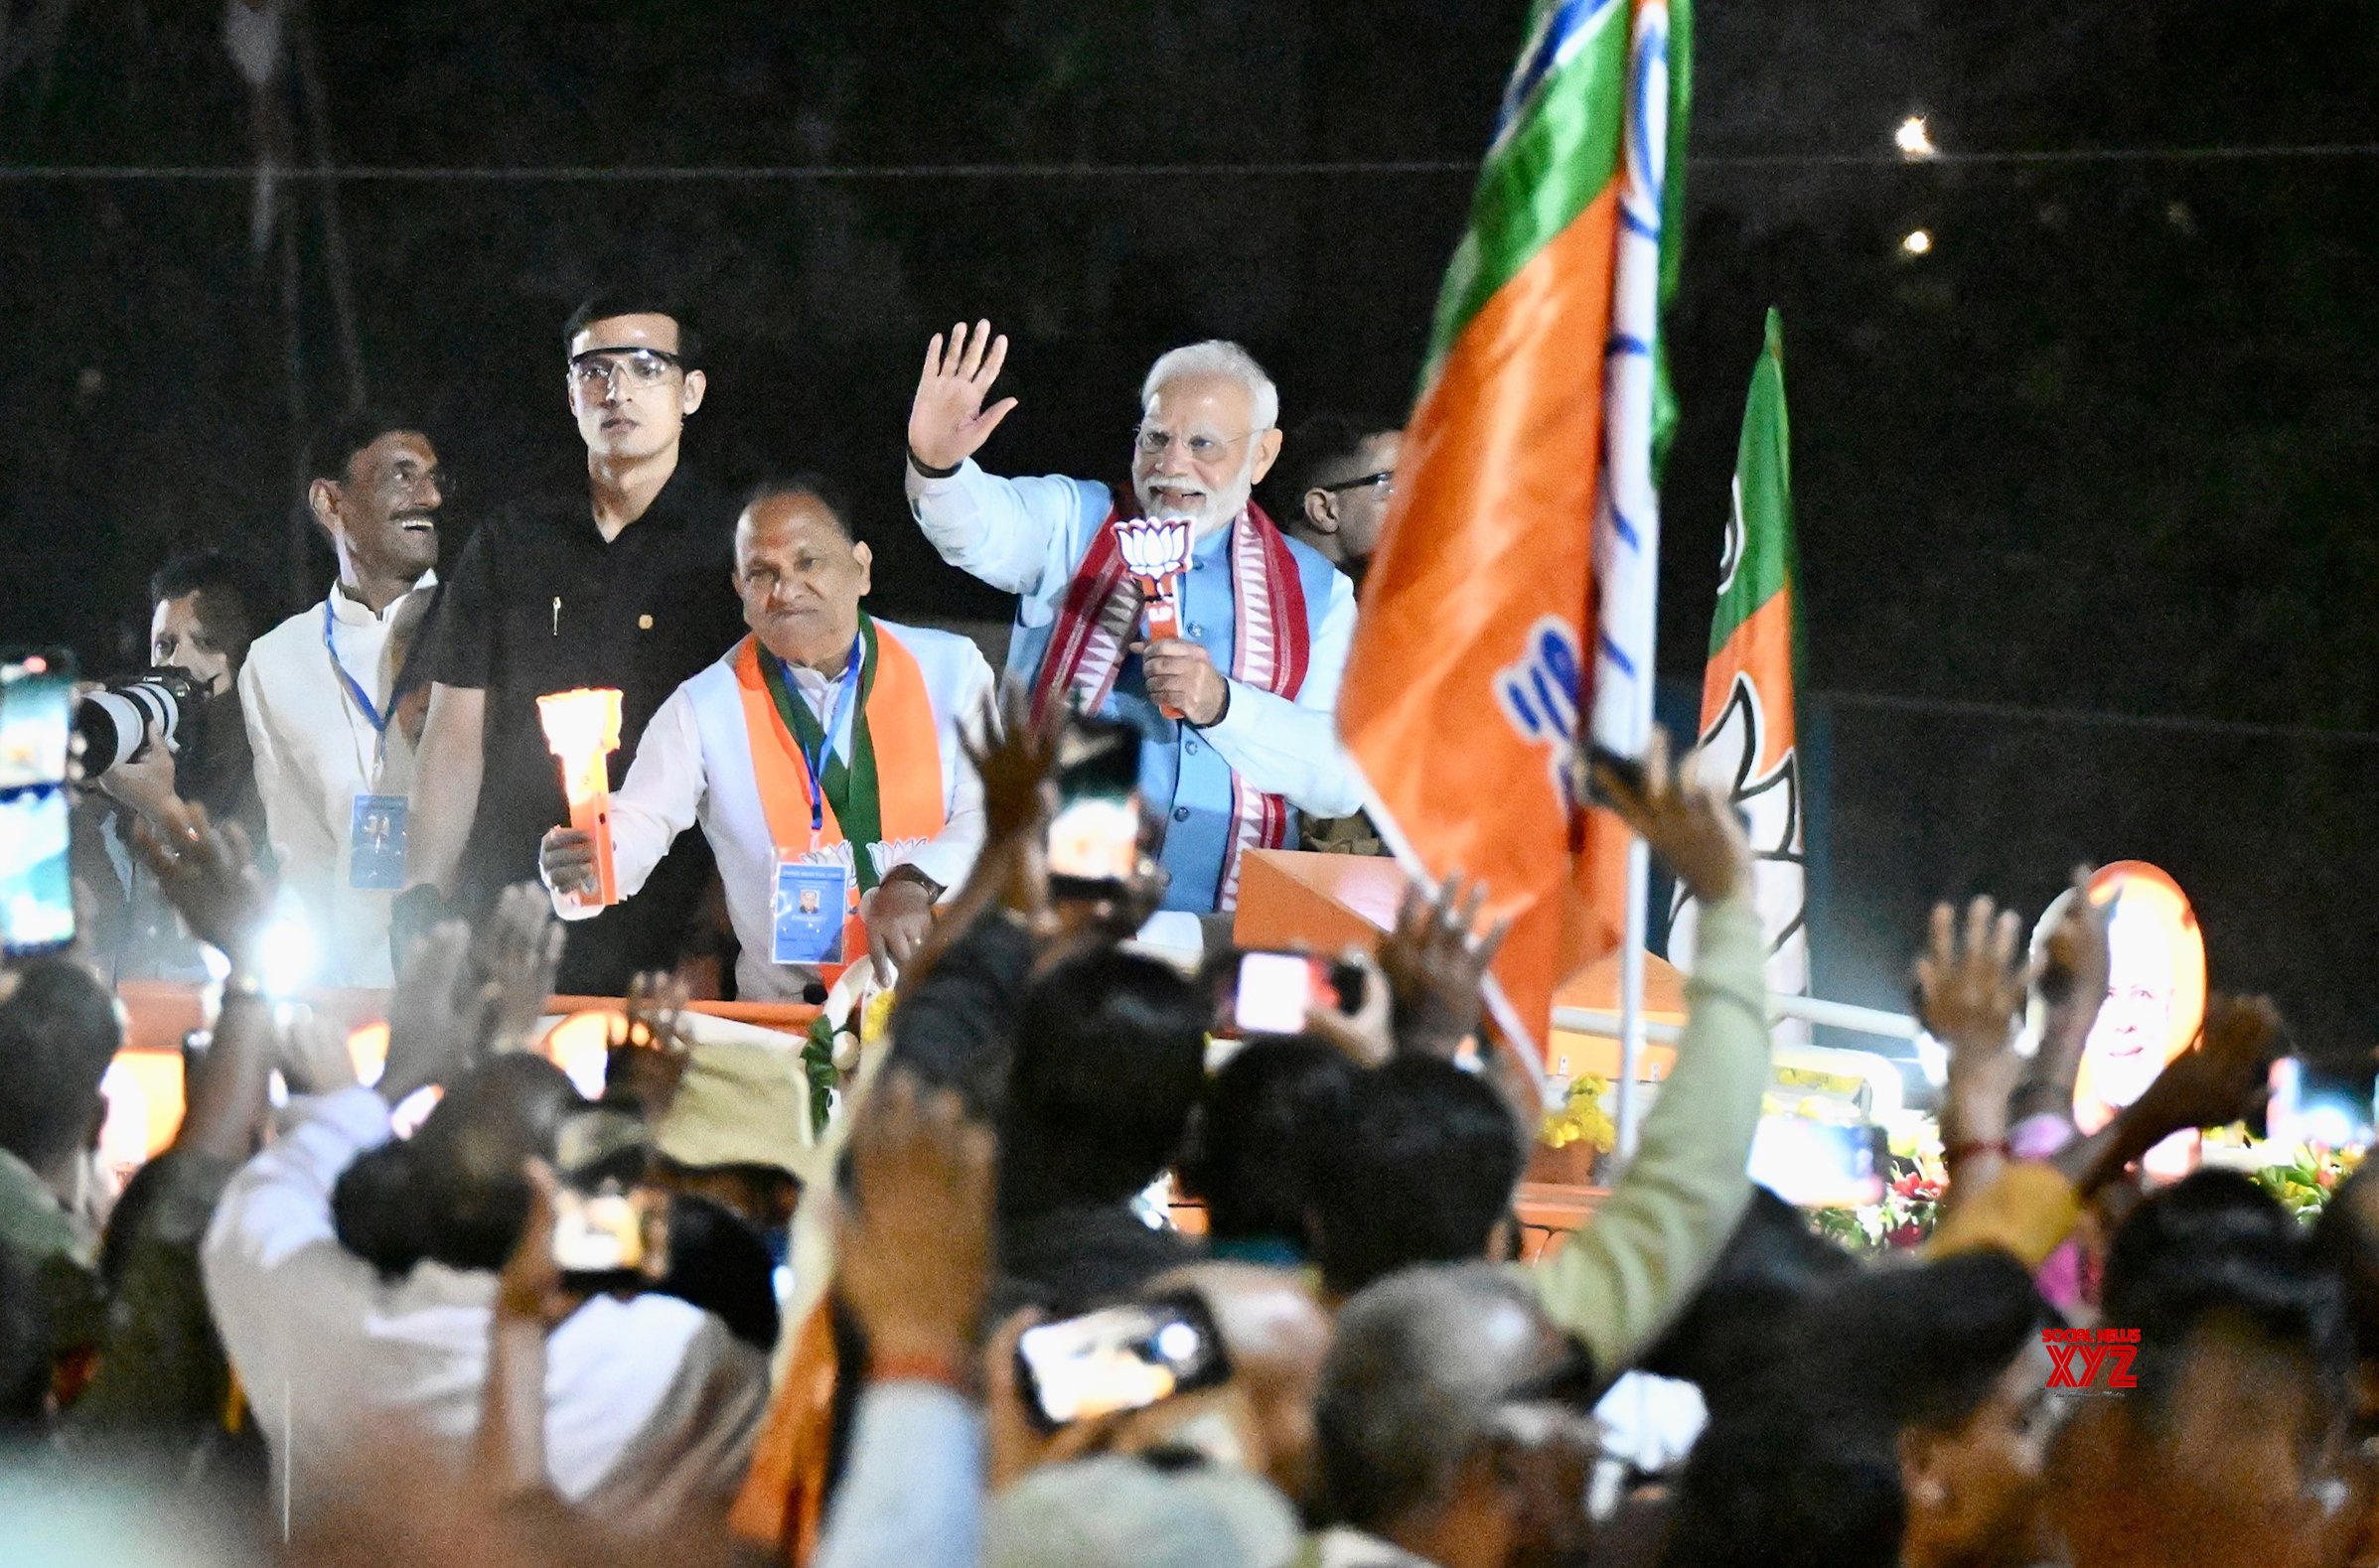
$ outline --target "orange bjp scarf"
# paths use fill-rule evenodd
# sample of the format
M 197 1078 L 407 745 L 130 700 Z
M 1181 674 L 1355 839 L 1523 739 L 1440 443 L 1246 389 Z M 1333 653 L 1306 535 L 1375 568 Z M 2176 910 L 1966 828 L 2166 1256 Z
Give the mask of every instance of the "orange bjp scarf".
M 934 839 L 946 824 L 940 733 L 921 667 L 913 653 L 862 612 L 861 631 L 865 651 L 857 713 L 853 713 L 848 774 L 838 758 L 826 764 L 827 799 L 817 802 L 821 826 L 813 830 L 813 781 L 800 743 L 774 697 L 757 639 L 747 636 L 734 652 L 733 663 L 760 799 L 775 849 L 781 860 L 811 857 L 845 843 L 845 827 L 831 797 L 847 776 L 846 804 L 861 803 L 851 827 L 873 835 L 868 842 L 850 844 L 853 871 L 843 952 L 863 953 L 866 941 L 856 913 L 858 897 L 880 879 L 871 849 Z M 815 720 L 794 696 L 796 722 Z

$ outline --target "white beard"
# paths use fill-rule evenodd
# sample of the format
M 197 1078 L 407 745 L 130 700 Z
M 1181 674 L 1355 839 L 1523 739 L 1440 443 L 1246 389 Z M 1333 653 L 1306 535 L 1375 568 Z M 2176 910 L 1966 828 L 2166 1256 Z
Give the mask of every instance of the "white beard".
M 1241 473 L 1226 490 L 1209 493 L 1203 506 L 1192 510 L 1175 504 L 1157 506 L 1149 498 L 1155 486 L 1153 481 L 1137 481 L 1134 488 L 1145 516 L 1160 521 L 1187 520 L 1192 524 L 1192 538 L 1200 541 L 1229 526 L 1246 508 L 1252 496 L 1254 452 Z

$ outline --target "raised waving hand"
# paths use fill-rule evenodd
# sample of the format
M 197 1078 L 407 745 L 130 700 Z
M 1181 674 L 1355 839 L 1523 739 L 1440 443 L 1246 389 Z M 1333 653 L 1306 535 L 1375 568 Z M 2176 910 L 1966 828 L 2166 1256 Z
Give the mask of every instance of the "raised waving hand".
M 954 326 L 947 338 L 939 333 L 930 340 L 907 430 L 911 461 L 923 472 L 953 471 L 979 448 L 1018 402 L 1012 395 L 984 408 L 984 400 L 1003 365 L 1009 343 L 1004 335 L 994 337 L 987 319 L 969 329 L 963 323 Z

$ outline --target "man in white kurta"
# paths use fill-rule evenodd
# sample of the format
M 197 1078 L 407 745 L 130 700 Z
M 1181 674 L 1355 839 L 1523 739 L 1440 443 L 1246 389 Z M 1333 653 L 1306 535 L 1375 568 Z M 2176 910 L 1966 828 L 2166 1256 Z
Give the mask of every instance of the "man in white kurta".
M 610 812 L 613 864 L 618 895 L 632 897 L 678 833 L 698 820 L 714 851 L 739 948 L 737 994 L 748 1000 L 798 999 L 824 963 L 867 955 L 897 967 L 925 938 L 933 904 L 964 882 L 983 841 L 982 789 L 964 746 L 992 699 L 993 673 L 974 643 L 960 636 L 872 619 L 859 606 L 871 582 L 869 547 L 852 539 L 842 513 L 804 482 L 758 494 L 736 524 L 736 584 L 753 635 L 682 685 L 656 712 Z M 816 868 L 847 873 L 823 898 L 839 925 L 835 899 L 848 896 L 851 935 L 836 954 L 788 952 L 786 919 L 798 890 L 817 892 Z M 588 835 L 557 827 L 545 836 L 539 861 L 563 918 L 584 918 L 595 858 Z M 874 824 L 859 843 L 844 837 L 844 824 Z
M 309 984 L 383 988 L 391 983 L 388 926 L 391 902 L 403 879 L 407 794 L 412 784 L 414 741 L 399 710 L 399 678 L 414 635 L 435 594 L 436 515 L 442 501 L 437 454 L 420 432 L 366 420 L 318 440 L 307 504 L 337 553 L 339 576 L 328 596 L 255 640 L 237 678 L 258 789 L 288 917 L 314 938 Z
M 1015 402 L 981 406 L 1006 353 L 985 323 L 934 341 L 912 412 L 906 484 L 913 514 L 945 560 L 1019 598 L 1007 668 L 1036 688 L 1036 702 L 1061 701 L 1138 726 L 1143 737 L 1140 794 L 1164 833 L 1159 857 L 1170 878 L 1163 909 L 1197 915 L 1234 909 L 1244 851 L 1294 845 L 1297 812 L 1341 817 L 1361 805 L 1361 777 L 1335 737 L 1333 714 L 1357 611 L 1352 583 L 1308 546 L 1283 536 L 1249 499 L 1280 451 L 1277 389 L 1237 345 L 1204 342 L 1164 355 L 1147 375 L 1132 459 L 1133 496 L 1117 499 L 1104 484 L 1058 477 L 1011 480 L 986 474 L 971 457 Z M 1133 515 L 1160 523 L 1186 523 L 1190 550 L 1169 585 L 1174 624 L 1157 633 L 1140 616 L 1149 595 L 1117 561 L 1117 524 L 1132 528 Z

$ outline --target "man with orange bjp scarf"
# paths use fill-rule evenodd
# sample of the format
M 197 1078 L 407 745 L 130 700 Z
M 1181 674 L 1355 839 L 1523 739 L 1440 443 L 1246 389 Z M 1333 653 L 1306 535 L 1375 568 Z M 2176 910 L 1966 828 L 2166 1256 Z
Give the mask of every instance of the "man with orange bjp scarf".
M 980 784 L 966 757 L 962 729 L 986 710 L 993 686 L 989 665 L 966 638 L 875 620 L 860 605 L 871 584 L 871 554 L 820 481 L 805 478 L 762 486 L 737 519 L 735 583 L 751 635 L 675 691 L 654 716 L 609 815 L 618 895 L 632 898 L 677 833 L 698 820 L 717 857 L 731 925 L 738 939 L 737 992 L 745 1000 L 798 999 L 821 969 L 870 955 L 880 970 L 903 961 L 924 941 L 935 901 L 966 878 L 984 833 Z M 539 868 L 565 920 L 593 914 L 597 848 L 590 833 L 557 827 L 543 836 Z

